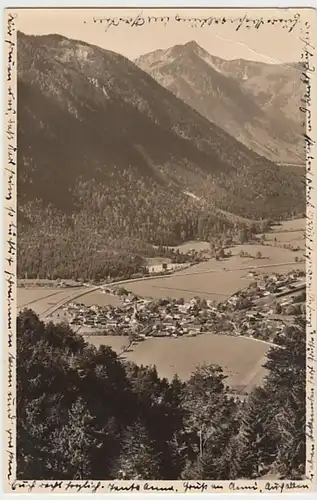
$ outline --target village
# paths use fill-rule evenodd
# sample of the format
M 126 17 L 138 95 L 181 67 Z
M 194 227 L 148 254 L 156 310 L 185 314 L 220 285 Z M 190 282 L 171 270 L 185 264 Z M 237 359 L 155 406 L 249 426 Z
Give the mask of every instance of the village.
M 168 337 L 195 336 L 205 332 L 238 336 L 242 335 L 267 341 L 274 342 L 275 336 L 294 320 L 294 316 L 304 314 L 306 297 L 305 286 L 305 271 L 293 271 L 285 275 L 274 273 L 267 275 L 258 275 L 254 272 L 249 273 L 249 277 L 254 280 L 247 288 L 239 291 L 223 302 L 218 303 L 202 298 L 196 297 L 185 303 L 183 298 L 175 299 L 166 298 L 154 300 L 138 297 L 121 287 L 114 289 L 104 288 L 102 292 L 119 295 L 121 302 L 120 306 L 106 305 L 108 306 L 88 305 L 71 302 L 64 306 L 64 314 L 72 327 L 77 327 L 85 335 L 100 335 L 129 336 L 135 341 L 141 341 L 149 337 Z

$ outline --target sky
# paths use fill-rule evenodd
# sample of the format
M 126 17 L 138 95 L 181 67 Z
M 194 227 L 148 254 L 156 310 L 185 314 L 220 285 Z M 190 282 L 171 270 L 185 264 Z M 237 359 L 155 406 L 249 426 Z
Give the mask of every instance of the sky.
M 297 11 L 269 9 L 251 9 L 247 11 L 228 9 L 191 9 L 186 11 L 181 9 L 141 9 L 30 9 L 18 9 L 17 28 L 25 33 L 38 35 L 56 33 L 73 39 L 80 40 L 120 53 L 132 60 L 143 54 L 159 49 L 166 49 L 175 45 L 194 40 L 211 54 L 226 59 L 245 59 L 270 63 L 275 63 L 299 61 L 303 45 L 300 39 L 300 29 L 298 24 L 291 33 L 279 25 L 262 25 L 258 30 L 244 27 L 237 31 L 235 25 L 231 23 L 200 27 L 192 27 L 188 24 L 171 21 L 164 26 L 162 23 L 147 23 L 140 27 L 132 28 L 122 23 L 118 26 L 111 26 L 106 30 L 105 23 L 93 23 L 93 17 L 110 17 L 135 16 L 139 13 L 145 16 L 169 16 L 173 20 L 176 13 L 182 16 L 204 17 L 224 15 L 228 18 L 237 18 L 245 14 L 253 18 L 291 17 Z

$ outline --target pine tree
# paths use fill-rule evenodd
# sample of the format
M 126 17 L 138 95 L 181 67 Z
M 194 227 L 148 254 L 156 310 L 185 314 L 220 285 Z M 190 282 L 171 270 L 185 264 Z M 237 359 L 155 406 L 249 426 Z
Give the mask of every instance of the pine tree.
M 295 325 L 286 328 L 283 334 L 277 337 L 276 342 L 280 344 L 280 348 L 271 348 L 267 356 L 268 360 L 265 366 L 269 371 L 266 386 L 271 395 L 271 410 L 267 425 L 268 430 L 276 443 L 275 467 L 283 477 L 296 478 L 304 472 L 305 456 L 305 434 L 306 404 L 305 400 L 306 378 L 306 338 L 305 323 L 302 318 L 298 318 Z
M 269 395 L 264 388 L 256 388 L 250 395 L 246 404 L 241 413 L 241 423 L 236 443 L 237 449 L 237 457 L 239 464 L 238 475 L 242 478 L 255 478 L 259 476 L 264 466 L 270 459 L 268 456 L 272 450 L 272 444 L 266 434 L 265 426 L 267 418 L 268 405 L 270 400 Z
M 154 444 L 150 439 L 146 428 L 142 422 L 139 420 L 127 428 L 124 432 L 121 445 L 121 452 L 113 467 L 112 475 L 117 479 L 132 480 L 145 480 L 149 479 L 154 480 L 160 478 L 159 469 L 159 458 L 155 452 L 155 448 Z
M 93 423 L 94 419 L 89 412 L 82 399 L 78 398 L 71 407 L 69 414 L 68 423 L 55 431 L 52 436 L 52 467 L 58 470 L 62 477 L 76 479 L 90 479 L 92 471 L 92 456 L 96 448 L 101 445 L 96 438 L 93 432 Z
M 200 466 L 203 470 L 204 466 L 202 459 L 207 454 L 215 458 L 219 457 L 223 451 L 229 438 L 230 433 L 234 428 L 232 417 L 235 411 L 235 405 L 232 399 L 228 398 L 228 389 L 224 382 L 226 378 L 221 368 L 215 365 L 203 365 L 197 368 L 190 378 L 184 390 L 182 405 L 185 412 L 184 423 L 185 431 L 187 435 L 190 447 L 192 451 L 200 462 Z M 189 458 L 192 463 L 193 459 L 190 457 L 191 453 L 189 450 Z M 211 474 L 209 467 L 209 472 L 206 471 L 206 475 Z
M 303 434 L 303 430 L 305 425 L 304 412 L 298 409 L 294 411 L 290 404 L 287 404 L 282 406 L 279 412 L 275 417 L 280 435 L 280 442 L 275 463 L 282 479 L 286 478 L 301 479 L 305 471 L 305 440 Z

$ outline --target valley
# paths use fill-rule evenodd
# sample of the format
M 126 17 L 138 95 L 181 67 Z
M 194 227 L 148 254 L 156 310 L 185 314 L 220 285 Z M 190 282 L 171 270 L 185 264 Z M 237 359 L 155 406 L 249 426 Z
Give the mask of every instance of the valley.
M 276 271 L 286 273 L 293 269 L 304 270 L 305 266 L 304 256 L 305 246 L 304 232 L 305 228 L 305 218 L 285 221 L 279 225 L 273 226 L 271 231 L 265 234 L 265 244 L 251 244 L 237 245 L 231 248 L 232 257 L 218 261 L 211 259 L 181 271 L 176 271 L 171 275 L 125 280 L 124 286 L 130 291 L 142 297 L 163 298 L 168 296 L 192 298 L 197 295 L 217 301 L 227 298 L 245 285 L 249 272 L 254 269 L 263 274 Z M 18 308 L 31 306 L 39 315 L 49 307 L 77 291 L 86 293 L 83 299 L 85 304 L 106 305 L 112 301 L 114 306 L 120 302 L 117 297 L 101 294 L 98 290 L 90 292 L 89 287 L 76 286 L 71 282 L 67 288 L 54 286 L 54 280 L 19 280 L 23 287 L 18 287 Z M 181 251 L 209 251 L 209 242 L 193 241 L 175 247 Z M 261 258 L 240 257 L 241 251 L 255 256 L 261 251 Z M 284 248 L 286 244 L 299 249 L 295 252 L 289 248 Z M 166 262 L 161 257 L 155 262 Z M 39 288 L 36 283 L 42 283 Z M 298 261 L 294 261 L 296 256 Z
M 108 290 L 115 290 L 119 285 L 133 295 L 149 301 L 164 300 L 183 300 L 187 303 L 198 297 L 216 306 L 227 301 L 230 297 L 251 285 L 255 280 L 267 275 L 286 275 L 292 272 L 305 272 L 304 249 L 304 237 L 305 219 L 294 219 L 275 226 L 261 237 L 262 244 L 251 244 L 237 245 L 230 248 L 231 256 L 221 260 L 209 259 L 201 263 L 165 276 L 144 277 L 116 282 L 108 285 Z M 186 381 L 197 364 L 218 362 L 222 365 L 232 389 L 241 393 L 249 392 L 255 386 L 259 384 L 265 375 L 265 370 L 261 367 L 271 342 L 263 342 L 248 336 L 240 337 L 204 331 L 192 337 L 184 336 L 176 339 L 172 336 L 157 338 L 149 337 L 140 342 L 133 342 L 129 336 L 112 334 L 100 335 L 101 328 L 73 325 L 76 332 L 82 334 L 88 342 L 96 346 L 103 344 L 111 346 L 121 358 L 142 365 L 155 365 L 161 377 L 171 378 L 176 374 Z M 46 321 L 69 322 L 71 317 L 67 311 L 70 303 L 80 304 L 88 310 L 92 307 L 103 307 L 118 308 L 125 307 L 125 297 L 107 292 L 104 285 L 82 285 L 69 282 L 67 289 L 63 283 L 59 285 L 43 280 L 41 287 L 37 286 L 36 280 L 23 280 L 23 287 L 18 288 L 18 309 L 31 308 Z M 206 252 L 209 246 L 206 242 L 189 242 L 177 248 L 181 251 L 202 250 Z M 156 261 L 164 264 L 161 258 Z M 258 310 L 263 311 L 263 305 Z
M 153 37 L 148 41 L 141 16 L 112 18 L 112 9 L 103 12 L 114 20 L 108 34 L 99 12 L 88 21 L 89 9 L 54 9 L 55 17 L 46 9 L 19 9 L 11 48 L 16 57 L 16 175 L 11 175 L 8 231 L 17 250 L 13 265 L 17 264 L 17 301 L 12 295 L 15 284 L 11 274 L 7 280 L 8 323 L 10 348 L 8 401 L 15 397 L 17 444 L 17 481 L 39 480 L 41 485 L 72 484 L 112 489 L 112 481 L 128 480 L 134 489 L 138 481 L 197 481 L 217 485 L 217 481 L 260 480 L 299 480 L 305 477 L 307 341 L 306 320 L 306 287 L 306 221 L 305 170 L 303 166 L 303 125 L 305 110 L 299 110 L 304 101 L 303 62 L 290 62 L 281 46 L 260 48 L 259 39 L 279 30 L 297 45 L 303 17 L 296 14 L 281 26 L 282 12 L 274 23 L 255 20 L 251 12 L 237 24 L 236 11 L 219 16 L 199 27 L 171 13 L 168 24 L 154 14 L 147 23 Z M 16 396 L 11 391 L 10 368 L 16 370 Z M 228 33 L 228 40 L 213 36 L 220 29 Z M 311 313 L 311 298 L 307 296 L 307 315 Z M 10 195 L 17 193 L 17 204 Z
M 18 151 L 18 224 L 19 234 L 18 277 L 22 278 L 99 280 L 106 276 L 127 278 L 144 270 L 145 258 L 153 256 L 153 245 L 160 247 L 174 247 L 191 240 L 207 241 L 213 235 L 216 239 L 226 233 L 235 238 L 243 227 L 260 224 L 252 222 L 272 218 L 276 220 L 303 214 L 305 207 L 305 195 L 302 186 L 302 170 L 296 167 L 281 167 L 246 146 L 184 102 L 132 62 L 119 54 L 57 35 L 33 37 L 18 33 L 18 90 L 19 94 Z

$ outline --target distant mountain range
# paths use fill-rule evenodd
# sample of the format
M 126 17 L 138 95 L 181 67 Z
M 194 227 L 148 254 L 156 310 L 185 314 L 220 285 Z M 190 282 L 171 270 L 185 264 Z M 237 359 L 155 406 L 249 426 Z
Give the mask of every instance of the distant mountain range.
M 200 214 L 230 214 L 256 219 L 271 217 L 277 218 L 304 211 L 305 195 L 298 169 L 279 167 L 249 149 L 173 94 L 122 55 L 57 35 L 29 36 L 18 33 L 18 197 L 19 203 L 20 273 L 28 267 L 43 274 L 43 269 L 60 266 L 61 260 L 80 264 L 79 255 L 113 248 L 115 241 L 134 240 L 167 245 L 194 237 Z M 220 74 L 219 86 L 224 82 L 234 82 Z
M 138 66 L 152 76 L 159 83 L 215 124 L 219 126 L 252 150 L 278 163 L 304 164 L 303 129 L 303 118 L 300 114 L 300 100 L 304 92 L 304 87 L 301 81 L 301 71 L 298 64 L 267 64 L 239 59 L 229 61 L 211 55 L 192 40 L 184 45 L 178 45 L 166 50 L 158 50 L 144 55 L 134 61 Z

